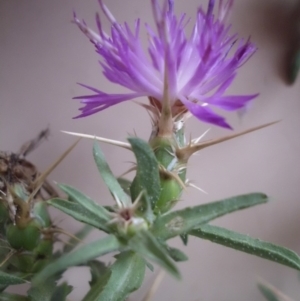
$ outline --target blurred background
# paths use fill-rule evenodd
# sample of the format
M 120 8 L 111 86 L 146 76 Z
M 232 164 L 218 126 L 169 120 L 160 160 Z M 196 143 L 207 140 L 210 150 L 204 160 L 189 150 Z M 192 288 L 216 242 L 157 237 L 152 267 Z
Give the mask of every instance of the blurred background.
M 287 84 L 286 77 L 287 60 L 291 49 L 294 12 L 298 3 L 294 0 L 238 0 L 234 5 L 231 16 L 232 33 L 238 32 L 241 37 L 250 37 L 259 50 L 240 70 L 237 78 L 228 93 L 252 94 L 259 92 L 260 96 L 255 100 L 246 115 L 240 119 L 235 113 L 227 116 L 235 131 L 280 119 L 280 123 L 268 128 L 204 150 L 190 160 L 188 168 L 188 177 L 207 192 L 207 196 L 191 188 L 185 193 L 177 208 L 204 203 L 244 193 L 259 191 L 267 193 L 271 198 L 271 203 L 232 214 L 214 221 L 218 225 L 290 248 L 300 253 L 300 181 L 300 117 L 300 77 L 292 86 Z M 151 131 L 150 120 L 144 109 L 132 102 L 126 102 L 89 117 L 73 120 L 78 113 L 79 102 L 71 97 L 85 94 L 86 90 L 75 84 L 81 82 L 108 92 L 122 92 L 123 88 L 112 85 L 103 76 L 93 46 L 71 22 L 73 10 L 92 27 L 96 28 L 94 20 L 95 12 L 100 10 L 96 0 L 0 0 L 0 143 L 2 151 L 17 151 L 22 144 L 37 135 L 40 130 L 50 126 L 51 133 L 50 138 L 28 157 L 42 172 L 76 139 L 60 132 L 63 130 L 86 133 L 124 141 L 128 135 L 136 133 L 141 138 L 148 139 Z M 183 281 L 179 282 L 166 275 L 153 300 L 194 301 L 264 300 L 258 291 L 256 284 L 259 278 L 265 279 L 299 301 L 300 285 L 297 271 L 284 266 L 191 237 L 188 246 L 184 248 L 179 240 L 170 241 L 172 245 L 182 248 L 189 258 L 188 262 L 179 264 Z M 112 203 L 111 197 L 99 176 L 92 157 L 92 140 L 83 140 L 51 175 L 49 180 L 71 185 L 81 190 L 101 204 Z M 153 24 L 149 0 L 107 0 L 106 3 L 118 21 L 133 24 L 133 20 L 139 17 L 144 21 Z M 115 174 L 119 175 L 128 169 L 133 158 L 129 151 L 102 144 L 102 148 Z M 80 301 L 88 289 L 89 271 L 84 268 L 73 268 L 64 275 L 74 287 L 69 300 Z M 175 9 L 178 13 L 185 12 L 194 20 L 197 7 L 207 5 L 208 0 L 175 0 Z M 52 209 L 55 223 L 73 234 L 81 224 Z M 192 118 L 187 122 L 187 134 L 197 137 L 210 127 Z M 140 301 L 157 274 L 157 270 L 153 273 L 147 271 L 146 280 L 140 290 L 132 295 L 131 301 Z M 212 126 L 207 138 L 218 137 L 232 133 Z M 87 241 L 98 239 L 101 234 L 92 232 Z M 101 15 L 105 29 L 110 29 L 107 20 Z M 142 33 L 146 46 L 146 34 L 143 28 Z

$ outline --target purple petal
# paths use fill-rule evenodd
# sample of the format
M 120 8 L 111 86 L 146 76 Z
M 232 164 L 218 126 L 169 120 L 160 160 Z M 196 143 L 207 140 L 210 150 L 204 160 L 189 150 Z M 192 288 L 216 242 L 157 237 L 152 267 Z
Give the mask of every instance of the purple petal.
M 199 105 L 196 103 L 191 102 L 187 100 L 183 97 L 179 98 L 184 104 L 189 111 L 197 118 L 202 121 L 216 125 L 224 128 L 231 129 L 233 128 L 227 123 L 226 124 L 225 118 L 219 115 L 218 115 L 214 112 L 208 107 Z
M 130 100 L 138 97 L 142 95 L 138 93 L 126 94 L 107 94 L 102 92 L 102 94 L 88 96 L 83 100 L 80 102 L 86 105 L 85 106 L 81 108 L 82 114 L 79 115 L 73 118 L 78 118 L 88 116 L 103 110 L 109 107 L 120 103 L 124 101 Z M 73 99 L 80 99 L 80 97 L 77 97 Z
M 230 111 L 234 111 L 242 108 L 247 105 L 249 101 L 257 97 L 260 94 L 253 94 L 255 95 L 237 96 L 229 96 L 213 97 L 206 101 L 211 105 L 213 105 L 218 107 L 224 110 Z

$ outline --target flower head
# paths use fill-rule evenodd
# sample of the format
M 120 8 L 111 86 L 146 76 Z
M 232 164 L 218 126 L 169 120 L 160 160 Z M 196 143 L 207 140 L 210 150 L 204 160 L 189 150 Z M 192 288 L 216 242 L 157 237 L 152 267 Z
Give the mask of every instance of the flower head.
M 148 35 L 148 54 L 143 48 L 139 37 L 140 29 L 140 19 L 135 21 L 134 29 L 132 31 L 127 23 L 119 24 L 101 0 L 99 2 L 104 13 L 111 23 L 111 35 L 106 34 L 102 28 L 98 13 L 96 17 L 98 33 L 91 30 L 84 21 L 80 21 L 74 13 L 74 21 L 95 46 L 98 54 L 102 57 L 101 64 L 105 77 L 110 81 L 125 87 L 132 92 L 121 94 L 108 94 L 102 91 L 86 85 L 82 85 L 95 93 L 94 94 L 77 97 L 84 105 L 78 118 L 96 113 L 116 104 L 143 96 L 148 97 L 150 104 L 146 106 L 159 121 L 163 107 L 168 107 L 173 120 L 179 120 L 189 112 L 202 121 L 214 124 L 222 127 L 231 128 L 224 118 L 217 113 L 211 108 L 218 108 L 228 111 L 234 111 L 242 108 L 257 95 L 234 96 L 223 95 L 226 90 L 235 78 L 237 69 L 244 64 L 256 49 L 249 40 L 237 39 L 237 34 L 229 35 L 230 27 L 225 22 L 233 1 L 229 0 L 226 3 L 220 0 L 218 13 L 215 17 L 213 13 L 215 1 L 209 0 L 208 8 L 206 12 L 201 8 L 198 9 L 194 26 L 190 35 L 186 34 L 185 29 L 187 22 L 185 14 L 177 17 L 173 11 L 174 0 L 165 0 L 162 7 L 158 4 L 158 0 L 151 0 L 156 30 L 145 24 Z

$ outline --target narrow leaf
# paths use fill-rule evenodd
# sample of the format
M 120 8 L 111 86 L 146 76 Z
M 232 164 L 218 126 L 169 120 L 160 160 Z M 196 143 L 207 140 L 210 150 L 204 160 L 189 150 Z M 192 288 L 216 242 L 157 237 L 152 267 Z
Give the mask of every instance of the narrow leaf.
M 4 292 L 0 293 L 0 300 L 3 301 L 30 301 L 30 299 L 28 297 L 15 294 L 5 293 L 7 292 Z
M 259 282 L 261 283 L 258 283 L 258 287 L 261 292 L 268 301 L 292 301 L 292 299 L 291 299 L 285 295 L 280 291 L 276 288 L 268 283 L 263 282 Z
M 199 229 L 191 231 L 190 234 L 201 238 L 207 239 L 219 244 L 244 252 L 282 264 L 296 269 L 300 271 L 300 257 L 294 252 L 290 250 L 280 246 L 275 245 L 271 243 L 252 238 L 248 236 L 239 233 L 215 226 L 207 225 L 202 225 Z
M 112 194 L 116 196 L 121 203 L 126 206 L 130 205 L 131 203 L 129 196 L 126 194 L 118 182 L 118 180 L 116 179 L 107 163 L 105 158 L 97 142 L 95 141 L 93 150 L 94 158 L 95 162 L 96 162 L 98 169 L 105 183 L 109 189 Z
M 106 232 L 110 232 L 107 226 L 107 222 L 92 212 L 91 212 L 87 210 L 79 204 L 74 202 L 63 199 L 58 198 L 54 198 L 46 202 L 49 204 L 67 214 L 71 216 L 75 219 L 86 224 L 93 226 Z
M 79 191 L 72 187 L 67 185 L 58 185 L 62 191 L 63 191 L 74 201 L 79 204 L 87 210 L 95 214 L 100 218 L 106 221 L 110 219 L 108 211 L 103 207 L 101 205 L 97 204 L 92 200 L 88 197 Z
M 59 258 L 48 265 L 46 269 L 44 269 L 33 278 L 33 283 L 39 284 L 49 278 L 49 277 L 67 269 L 67 268 L 85 263 L 91 260 L 108 253 L 119 250 L 123 246 L 118 239 L 114 236 L 108 236 L 103 239 L 99 240 L 83 246 L 72 252 L 64 255 Z
M 159 199 L 161 189 L 160 184 L 159 170 L 158 163 L 153 151 L 150 146 L 146 142 L 141 139 L 137 138 L 129 138 L 128 140 L 131 145 L 137 161 L 137 173 L 136 178 L 133 183 L 131 188 L 132 198 L 135 199 L 142 190 L 145 190 L 148 196 L 150 203 L 154 206 L 156 201 Z M 135 184 L 137 187 L 132 186 Z
M 184 233 L 180 235 L 180 237 L 184 245 L 187 246 L 188 242 L 188 234 L 186 233 Z
M 6 286 L 9 285 L 14 285 L 26 283 L 27 281 L 19 277 L 0 271 L 0 283 L 1 287 L 2 285 Z
M 137 254 L 133 252 L 126 252 L 118 255 L 117 259 L 113 265 L 108 270 L 106 275 L 103 276 L 103 279 L 99 279 L 99 282 L 95 285 L 93 287 L 83 300 L 84 301 L 121 301 L 126 300 L 129 294 L 134 291 L 138 289 L 141 285 L 144 277 L 145 271 L 145 261 Z
M 141 231 L 135 235 L 132 239 L 130 239 L 128 243 L 132 250 L 138 253 L 142 256 L 158 264 L 165 269 L 171 274 L 177 278 L 180 279 L 180 274 L 176 266 L 169 256 L 166 250 L 149 231 Z
M 160 241 L 159 240 L 160 245 L 164 248 L 167 253 L 175 262 L 179 262 L 188 260 L 188 257 L 180 250 L 176 248 L 170 247 L 166 242 Z
M 188 257 L 180 250 L 179 249 L 167 246 L 168 255 L 174 260 L 174 261 L 179 262 L 187 261 L 188 259 Z
M 223 215 L 259 204 L 266 203 L 268 199 L 266 195 L 261 193 L 252 193 L 250 194 L 242 195 L 219 201 L 177 211 L 169 213 L 157 218 L 153 226 L 152 231 L 155 237 L 166 240 L 189 231 L 199 226 Z
M 124 178 L 117 178 L 117 180 L 121 187 L 124 191 L 126 194 L 130 196 L 130 188 L 132 181 L 129 180 Z

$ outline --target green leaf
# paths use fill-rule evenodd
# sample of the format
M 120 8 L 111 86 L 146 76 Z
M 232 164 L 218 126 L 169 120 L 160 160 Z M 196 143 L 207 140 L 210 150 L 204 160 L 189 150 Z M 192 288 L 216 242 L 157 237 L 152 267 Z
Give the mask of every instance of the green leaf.
M 180 235 L 180 237 L 184 245 L 187 246 L 188 242 L 188 234 L 186 233 L 184 233 Z
M 180 274 L 176 266 L 169 256 L 166 250 L 156 239 L 149 231 L 141 231 L 138 233 L 127 242 L 131 248 L 131 249 L 138 253 L 142 256 L 158 264 L 167 270 L 171 274 L 176 278 L 180 279 Z
M 155 202 L 159 199 L 161 187 L 160 186 L 160 182 L 158 162 L 151 147 L 148 144 L 148 143 L 138 138 L 129 138 L 128 140 L 131 145 L 137 161 L 137 172 L 136 177 L 133 182 L 130 191 L 131 189 L 132 200 L 136 199 L 139 194 L 142 190 L 145 190 L 148 196 L 149 200 L 153 207 L 155 206 Z
M 46 202 L 49 204 L 67 214 L 71 216 L 75 219 L 86 224 L 88 224 L 102 230 L 106 232 L 109 232 L 109 230 L 106 225 L 107 225 L 107 222 L 94 213 L 89 211 L 79 204 L 72 201 L 70 201 L 63 199 L 58 198 L 54 198 Z
M 154 267 L 149 261 L 145 260 L 146 266 L 152 273 L 154 271 Z
M 121 301 L 126 300 L 129 294 L 134 291 L 138 289 L 141 285 L 144 277 L 145 271 L 145 261 L 137 254 L 133 252 L 125 252 L 118 255 L 116 261 L 109 269 L 103 277 L 99 279 L 97 284 L 93 286 L 93 287 L 83 300 L 84 301 Z
M 187 261 L 188 259 L 188 257 L 180 250 L 176 248 L 174 248 L 170 246 L 165 242 L 163 241 L 159 241 L 160 245 L 164 248 L 167 254 L 176 262 Z
M 95 140 L 93 151 L 95 161 L 97 165 L 99 171 L 105 183 L 109 189 L 112 194 L 116 196 L 121 203 L 125 206 L 131 205 L 131 201 L 129 197 L 124 191 L 113 174 L 110 168 L 107 163 L 103 153 L 102 152 L 97 142 Z
M 2 293 L 0 293 L 0 300 L 3 301 L 30 301 L 30 299 L 28 297 L 15 294 L 12 294 L 4 292 Z
M 106 221 L 110 219 L 108 211 L 103 207 L 100 205 L 95 203 L 95 202 L 85 195 L 71 186 L 65 185 L 59 184 L 61 185 L 58 185 L 60 189 L 66 193 L 72 200 L 79 204 L 86 209 L 86 210 L 95 214 L 100 218 Z
M 63 271 L 70 267 L 82 264 L 105 254 L 121 249 L 123 246 L 118 239 L 114 236 L 108 236 L 103 239 L 99 240 L 83 246 L 70 253 L 65 254 L 52 262 L 44 269 L 33 278 L 32 282 L 37 284 L 41 283 L 47 279 L 51 276 Z
M 28 297 L 29 297 L 31 301 L 42 301 L 40 300 L 47 301 L 52 301 L 52 295 L 55 289 L 56 285 L 55 281 L 53 277 L 51 277 L 47 279 L 43 279 L 43 281 L 40 281 L 38 285 L 36 283 L 32 283 L 32 285 L 30 289 L 28 291 Z
M 266 259 L 291 267 L 300 270 L 300 257 L 294 252 L 290 250 L 280 246 L 275 245 L 271 243 L 252 238 L 248 236 L 239 233 L 215 226 L 208 225 L 204 225 L 197 229 L 190 232 L 190 234 L 201 238 L 207 239 L 214 242 L 237 250 L 257 256 Z
M 99 279 L 107 272 L 108 268 L 103 262 L 97 260 L 93 260 L 87 263 L 90 268 L 91 274 L 91 280 L 89 281 L 90 287 L 97 283 L 98 279 Z
M 288 75 L 288 80 L 289 78 L 290 83 L 294 83 L 296 79 L 299 72 L 300 66 L 300 51 L 299 47 L 297 47 L 292 56 L 290 63 Z
M 89 225 L 84 225 L 84 227 L 76 233 L 73 235 L 78 239 L 72 238 L 70 238 L 70 239 L 66 245 L 65 245 L 63 249 L 63 253 L 67 253 L 73 250 L 80 242 L 82 240 L 90 233 L 93 228 Z
M 0 284 L 1 286 L 14 285 L 26 283 L 27 281 L 19 277 L 0 271 Z
M 267 283 L 262 283 L 262 282 L 258 284 L 258 287 L 261 292 L 268 301 L 292 301 L 291 299 L 286 296 L 276 288 L 271 285 Z
M 168 254 L 174 261 L 179 262 L 187 261 L 188 259 L 188 257 L 180 250 L 179 249 L 168 246 L 167 247 Z
M 133 182 L 129 180 L 124 178 L 117 178 L 117 180 L 121 187 L 124 191 L 126 194 L 130 196 L 130 187 L 132 183 Z
M 52 296 L 51 301 L 66 301 L 67 299 L 67 297 L 71 292 L 73 288 L 73 287 L 64 282 L 60 285 L 56 287 Z
M 162 240 L 166 240 L 185 233 L 197 227 L 223 215 L 259 204 L 266 203 L 268 199 L 266 195 L 261 193 L 252 193 L 250 194 L 242 195 L 211 203 L 183 209 L 184 210 L 175 211 L 161 216 L 156 219 L 151 230 L 154 236 Z

